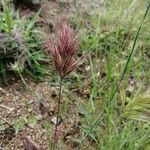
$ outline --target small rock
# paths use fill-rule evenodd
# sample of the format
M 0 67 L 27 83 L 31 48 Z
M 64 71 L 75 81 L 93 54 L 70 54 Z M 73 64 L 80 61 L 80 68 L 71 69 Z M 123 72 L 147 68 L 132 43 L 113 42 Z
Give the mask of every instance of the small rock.
M 51 120 L 51 121 L 55 126 L 57 122 L 57 117 L 54 116 Z M 58 118 L 58 126 L 62 121 L 62 119 L 60 118 Z
M 92 68 L 90 66 L 86 66 L 85 69 L 87 71 L 88 71 Z

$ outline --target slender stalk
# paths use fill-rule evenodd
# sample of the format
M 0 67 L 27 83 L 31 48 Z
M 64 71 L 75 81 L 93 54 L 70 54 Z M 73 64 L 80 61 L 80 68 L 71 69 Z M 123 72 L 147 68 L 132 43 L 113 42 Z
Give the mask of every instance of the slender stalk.
M 64 79 L 60 78 L 59 85 L 59 93 L 58 100 L 57 113 L 56 123 L 55 127 L 55 131 L 54 135 L 55 141 L 56 143 L 57 130 L 59 119 L 60 106 L 61 100 L 62 94 L 61 96 L 62 92 L 62 80 Z

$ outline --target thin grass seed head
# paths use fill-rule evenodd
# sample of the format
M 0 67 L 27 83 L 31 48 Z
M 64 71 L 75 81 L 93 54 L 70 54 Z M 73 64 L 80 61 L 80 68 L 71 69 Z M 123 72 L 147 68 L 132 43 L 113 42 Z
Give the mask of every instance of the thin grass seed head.
M 78 37 L 75 33 L 73 29 L 70 26 L 66 20 L 62 20 L 57 24 L 56 29 L 56 42 L 54 42 L 53 38 L 50 36 L 46 43 L 47 48 L 48 50 L 51 54 L 54 65 L 62 80 L 64 78 L 70 73 L 77 68 L 77 67 L 83 60 L 83 56 L 81 57 L 77 60 L 75 60 L 75 56 L 77 53 L 78 48 L 79 44 Z

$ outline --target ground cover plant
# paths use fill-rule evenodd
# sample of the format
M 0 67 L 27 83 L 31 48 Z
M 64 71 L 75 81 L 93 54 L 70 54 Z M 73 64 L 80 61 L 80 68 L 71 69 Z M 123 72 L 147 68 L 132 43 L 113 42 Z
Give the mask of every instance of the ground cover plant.
M 46 71 L 42 65 L 42 62 L 46 62 L 46 58 L 43 53 L 42 50 L 42 44 L 40 41 L 40 37 L 37 32 L 32 30 L 34 30 L 35 22 L 36 17 L 31 17 L 34 19 L 28 19 L 20 18 L 18 14 L 9 8 L 8 2 L 4 0 L 3 2 L 2 0 L 3 11 L 1 12 L 0 29 L 0 38 L 1 36 L 0 43 L 1 43 L 0 50 L 1 58 L 0 56 L 1 61 L 0 74 L 1 75 L 3 80 L 7 83 L 7 78 L 9 78 L 8 72 L 14 72 L 14 73 L 19 75 L 24 83 L 25 83 L 22 74 L 24 72 L 27 74 L 32 75 L 32 77 L 38 78 L 38 75 L 46 73 Z M 36 76 L 33 75 L 36 74 Z
M 149 28 L 150 22 L 150 4 L 148 0 L 128 0 L 124 1 L 116 0 L 108 0 L 100 1 L 96 0 L 68 1 L 63 0 L 54 1 L 40 0 L 41 8 L 38 7 L 39 10 L 33 9 L 24 4 L 15 5 L 18 9 L 13 11 L 16 19 L 14 19 L 9 11 L 13 10 L 12 4 L 9 0 L 10 7 L 2 5 L 2 11 L 1 16 L 3 23 L 0 24 L 0 50 L 1 66 L 0 70 L 7 70 L 2 75 L 1 79 L 7 81 L 6 72 L 11 77 L 10 71 L 16 73 L 21 79 L 15 79 L 16 83 L 10 83 L 6 86 L 1 86 L 0 91 L 0 149 L 5 149 L 48 150 L 56 149 L 67 150 L 77 149 L 100 150 L 150 150 L 150 89 L 150 52 L 150 32 Z M 23 37 L 22 45 L 16 41 L 16 32 L 19 28 Z M 39 75 L 43 78 L 42 82 L 35 80 Z M 28 52 L 22 55 L 25 46 Z M 74 58 L 75 54 L 78 60 L 74 62 Z M 30 75 L 30 78 L 26 79 L 26 74 Z M 64 16 L 67 23 L 63 22 Z M 23 22 L 22 17 L 27 18 Z M 21 67 L 23 59 L 23 70 Z M 49 74 L 44 76 L 48 70 Z M 64 79 L 62 84 L 60 79 Z M 81 60 L 84 55 L 84 61 Z M 57 23 L 60 22 L 59 27 Z M 47 57 L 49 59 L 47 64 Z M 76 53 L 78 47 L 78 53 Z

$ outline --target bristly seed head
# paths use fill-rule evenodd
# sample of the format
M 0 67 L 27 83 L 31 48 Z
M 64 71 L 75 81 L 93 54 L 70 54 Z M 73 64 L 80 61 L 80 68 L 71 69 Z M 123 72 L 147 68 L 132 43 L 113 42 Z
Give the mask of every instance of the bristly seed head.
M 61 79 L 63 79 L 77 67 L 83 60 L 83 56 L 79 58 L 79 59 L 75 61 L 74 58 L 77 52 L 78 46 L 79 44 L 78 37 L 70 26 L 65 19 L 63 19 L 57 24 L 56 29 L 56 41 L 55 43 L 53 39 L 52 41 L 52 37 L 49 37 L 49 38 L 46 43 L 46 48 L 47 46 L 48 51 L 50 51 L 53 61 L 55 67 L 59 74 Z

